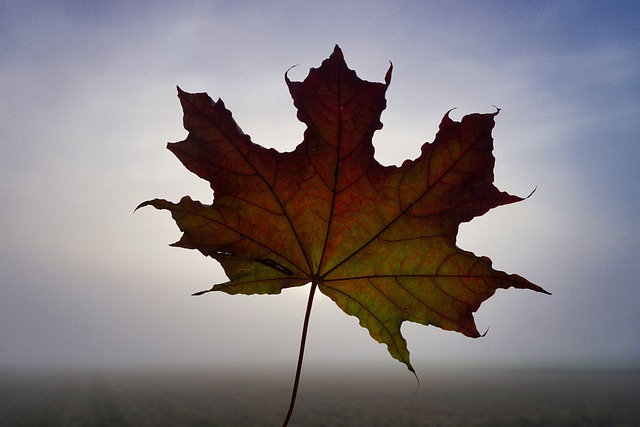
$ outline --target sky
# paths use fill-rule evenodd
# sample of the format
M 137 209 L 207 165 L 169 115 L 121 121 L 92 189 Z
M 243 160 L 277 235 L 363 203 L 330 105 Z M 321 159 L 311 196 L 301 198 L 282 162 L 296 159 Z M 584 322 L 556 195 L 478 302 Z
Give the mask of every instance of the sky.
M 640 360 L 640 213 L 640 119 L 640 3 L 633 1 L 450 2 L 446 1 L 251 1 L 153 2 L 0 1 L 0 366 L 271 365 L 295 366 L 308 288 L 289 289 L 276 296 L 189 295 L 226 279 L 218 264 L 196 252 L 167 246 L 181 236 L 169 214 L 148 208 L 133 212 L 138 203 L 156 197 L 177 201 L 185 194 L 209 204 L 213 198 L 207 183 L 188 172 L 164 146 L 186 138 L 176 87 L 222 99 L 255 143 L 289 152 L 301 141 L 303 131 L 283 78 L 288 68 L 291 80 L 301 80 L 340 44 L 348 64 L 363 79 L 382 82 L 391 60 L 394 68 L 381 130 L 375 134 L 376 159 L 386 165 L 417 157 L 422 143 L 432 141 L 442 116 L 449 110 L 457 121 L 466 113 L 500 111 L 494 131 L 497 188 L 522 196 L 537 191 L 522 203 L 500 207 L 460 227 L 458 246 L 493 259 L 495 269 L 522 275 L 551 292 L 550 296 L 523 290 L 502 290 L 481 306 L 475 321 L 486 337 L 473 339 L 432 327 L 405 323 L 402 328 L 417 372 L 440 363 L 475 365 L 637 364 Z M 356 322 L 322 294 L 316 294 L 305 356 L 305 366 L 367 364 L 407 371 Z

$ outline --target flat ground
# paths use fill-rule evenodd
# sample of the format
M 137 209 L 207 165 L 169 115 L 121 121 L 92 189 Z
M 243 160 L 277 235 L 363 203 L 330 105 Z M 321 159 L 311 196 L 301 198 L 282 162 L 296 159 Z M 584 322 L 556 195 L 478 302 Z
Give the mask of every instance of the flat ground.
M 435 426 L 573 426 L 580 427 L 599 426 L 640 426 L 640 370 L 568 370 L 564 369 L 526 370 L 443 370 L 421 374 L 419 391 L 412 377 L 397 375 L 382 375 L 369 372 L 304 372 L 303 379 L 291 427 L 339 426 Z M 287 408 L 292 378 L 290 373 L 260 371 L 255 373 L 199 369 L 168 370 L 164 369 L 93 371 L 69 370 L 65 371 L 13 369 L 0 371 L 0 425 L 5 427 L 22 426 L 155 426 L 280 426 Z

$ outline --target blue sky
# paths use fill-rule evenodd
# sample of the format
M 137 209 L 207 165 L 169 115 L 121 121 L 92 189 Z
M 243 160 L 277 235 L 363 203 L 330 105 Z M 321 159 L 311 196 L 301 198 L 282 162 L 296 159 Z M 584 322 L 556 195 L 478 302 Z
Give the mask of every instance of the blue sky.
M 289 290 L 278 296 L 234 296 L 211 294 L 194 299 L 188 295 L 225 279 L 219 266 L 195 252 L 167 247 L 180 236 L 168 214 L 148 209 L 132 214 L 137 203 L 157 196 L 176 201 L 185 194 L 208 203 L 212 198 L 207 184 L 185 170 L 164 145 L 185 138 L 175 86 L 223 99 L 244 131 L 257 143 L 286 151 L 300 143 L 304 129 L 297 119 L 282 74 L 294 64 L 289 77 L 300 81 L 340 44 L 349 66 L 366 80 L 382 81 L 391 60 L 395 68 L 381 130 L 375 135 L 376 157 L 386 165 L 417 156 L 422 142 L 432 141 L 443 113 L 457 106 L 451 117 L 502 108 L 494 131 L 497 187 L 518 195 L 536 194 L 522 203 L 496 209 L 460 228 L 459 246 L 492 258 L 497 269 L 522 275 L 553 293 L 552 297 L 514 289 L 497 293 L 475 315 L 479 329 L 491 329 L 486 337 L 474 340 L 421 325 L 403 325 L 417 371 L 440 361 L 489 364 L 626 363 L 640 360 L 640 311 L 635 304 L 640 298 L 640 194 L 636 162 L 640 159 L 640 3 L 559 1 L 547 2 L 266 2 L 6 2 L 0 3 L 0 228 L 0 363 L 11 365 L 191 364 L 295 364 L 307 289 Z M 394 369 L 404 369 L 350 317 L 343 314 L 327 297 L 316 295 L 305 363 L 374 363 Z

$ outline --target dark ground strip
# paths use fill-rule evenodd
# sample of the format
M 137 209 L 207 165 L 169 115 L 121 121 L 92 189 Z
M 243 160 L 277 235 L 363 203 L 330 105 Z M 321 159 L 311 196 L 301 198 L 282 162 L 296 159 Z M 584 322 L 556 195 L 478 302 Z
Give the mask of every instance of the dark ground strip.
M 415 393 L 415 382 L 403 376 L 366 373 L 311 372 L 303 374 L 298 402 L 290 425 L 308 427 L 331 426 L 413 427 L 422 426 L 446 427 L 451 426 L 533 426 L 628 427 L 640 425 L 640 370 L 611 371 L 559 370 L 497 370 L 481 371 L 464 370 L 460 371 L 440 371 L 421 375 L 420 390 Z M 287 408 L 290 391 L 290 374 L 258 372 L 252 374 L 201 370 L 156 370 L 124 371 L 0 371 L 0 425 L 7 427 L 20 426 L 80 426 L 84 427 L 113 426 L 234 426 L 279 426 Z

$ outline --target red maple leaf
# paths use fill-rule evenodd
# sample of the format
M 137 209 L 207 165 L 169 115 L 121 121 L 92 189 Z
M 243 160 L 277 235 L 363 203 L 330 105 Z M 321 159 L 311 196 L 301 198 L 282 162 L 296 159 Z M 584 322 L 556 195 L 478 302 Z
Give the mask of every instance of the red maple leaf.
M 409 321 L 456 331 L 470 337 L 480 337 L 472 315 L 499 288 L 518 288 L 547 292 L 519 276 L 493 270 L 491 261 L 455 246 L 458 226 L 495 207 L 516 202 L 523 199 L 498 190 L 493 183 L 493 141 L 491 133 L 497 113 L 467 115 L 458 123 L 445 114 L 433 144 L 425 143 L 417 160 L 407 160 L 400 166 L 381 166 L 374 158 L 373 133 L 382 127 L 380 116 L 386 105 L 385 92 L 391 80 L 391 66 L 382 84 L 363 81 L 347 66 L 337 45 L 332 55 L 301 82 L 286 80 L 300 119 L 307 127 L 303 140 L 293 152 L 282 153 L 255 144 L 240 129 L 221 100 L 213 102 L 206 93 L 191 94 L 178 90 L 184 113 L 184 125 L 189 134 L 185 141 L 170 143 L 168 147 L 190 171 L 210 182 L 215 195 L 213 205 L 204 205 L 185 196 L 178 204 L 156 198 L 141 204 L 169 210 L 183 234 L 175 246 L 197 250 L 221 263 L 229 280 L 197 294 L 216 290 L 232 294 L 278 294 L 283 289 L 311 284 L 298 369 L 299 374 L 311 305 L 316 288 L 333 300 L 346 314 L 355 316 L 375 340 L 386 345 L 391 356 L 402 362 L 413 372 L 405 339 L 400 334 L 401 323 Z

